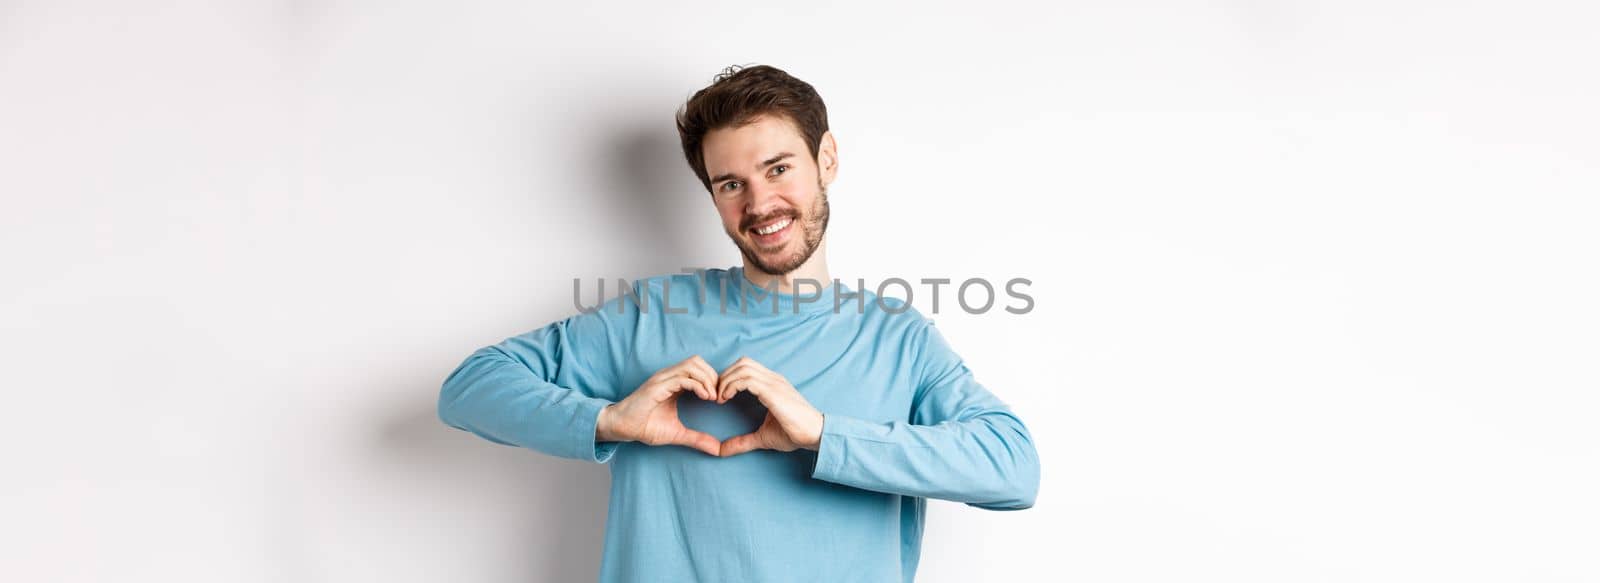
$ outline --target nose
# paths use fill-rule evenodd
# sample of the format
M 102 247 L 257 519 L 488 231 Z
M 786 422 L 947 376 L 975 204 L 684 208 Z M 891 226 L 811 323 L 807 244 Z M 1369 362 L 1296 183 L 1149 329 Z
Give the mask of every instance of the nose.
M 748 187 L 745 211 L 748 216 L 762 217 L 783 207 L 778 185 L 756 183 Z

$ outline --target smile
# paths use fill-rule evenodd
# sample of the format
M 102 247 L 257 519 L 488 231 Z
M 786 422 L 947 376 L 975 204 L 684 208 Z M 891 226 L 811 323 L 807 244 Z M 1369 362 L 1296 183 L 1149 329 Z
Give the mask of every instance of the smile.
M 786 218 L 777 222 L 754 230 L 758 235 L 770 235 L 783 229 L 791 223 L 791 219 Z
M 789 235 L 794 219 L 790 217 L 784 217 L 773 222 L 748 229 L 752 241 L 757 247 L 765 249 L 775 249 L 789 242 Z

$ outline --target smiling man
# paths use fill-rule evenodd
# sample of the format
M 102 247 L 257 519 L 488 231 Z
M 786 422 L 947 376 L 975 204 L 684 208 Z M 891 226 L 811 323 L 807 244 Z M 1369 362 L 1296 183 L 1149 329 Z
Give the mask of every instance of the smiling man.
M 836 176 L 840 159 L 823 102 L 810 85 L 770 66 L 731 67 L 690 98 L 676 118 L 685 155 L 721 217 L 722 227 L 743 255 L 742 266 L 640 280 L 635 293 L 474 352 L 444 381 L 437 407 L 442 422 L 494 442 L 610 466 L 612 481 L 600 580 L 605 581 L 912 581 L 918 562 L 928 497 L 997 510 L 1029 508 L 1038 490 L 1039 462 L 1030 433 L 1009 407 L 982 386 L 929 320 L 905 303 L 834 285 L 827 269 L 828 186 Z

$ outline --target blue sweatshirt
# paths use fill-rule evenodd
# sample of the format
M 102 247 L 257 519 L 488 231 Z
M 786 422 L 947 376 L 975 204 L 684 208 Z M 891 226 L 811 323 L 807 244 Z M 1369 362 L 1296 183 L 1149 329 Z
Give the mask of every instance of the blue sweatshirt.
M 756 286 L 736 267 L 635 281 L 631 290 L 638 298 L 618 294 L 598 308 L 474 351 L 444 382 L 438 403 L 438 416 L 446 424 L 493 442 L 610 466 L 612 480 L 600 580 L 606 582 L 912 581 L 918 561 L 928 497 L 994 510 L 1024 509 L 1033 505 L 1039 482 L 1039 461 L 1029 431 L 1008 406 L 982 386 L 929 320 L 905 302 L 838 285 L 786 295 Z M 596 423 L 601 407 L 624 398 L 658 370 L 698 354 L 719 372 L 744 355 L 785 377 L 825 418 L 818 451 L 757 451 L 723 458 L 685 447 L 596 441 Z M 684 391 L 679 403 L 682 424 L 723 439 L 756 430 L 766 409 L 747 391 L 721 406 Z

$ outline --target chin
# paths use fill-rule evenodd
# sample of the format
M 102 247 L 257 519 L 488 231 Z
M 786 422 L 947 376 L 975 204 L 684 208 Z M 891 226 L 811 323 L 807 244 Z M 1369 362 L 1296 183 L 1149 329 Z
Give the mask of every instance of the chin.
M 735 237 L 729 232 L 730 237 L 746 260 L 755 268 L 766 274 L 777 276 L 786 275 L 798 269 L 808 258 L 806 241 L 808 233 L 803 230 L 777 248 L 765 249 L 757 247 L 752 240 L 742 237 Z
M 800 263 L 796 254 L 785 249 L 785 250 L 773 253 L 763 253 L 756 255 L 761 260 L 755 265 L 764 272 L 773 275 L 785 275 L 797 269 Z

